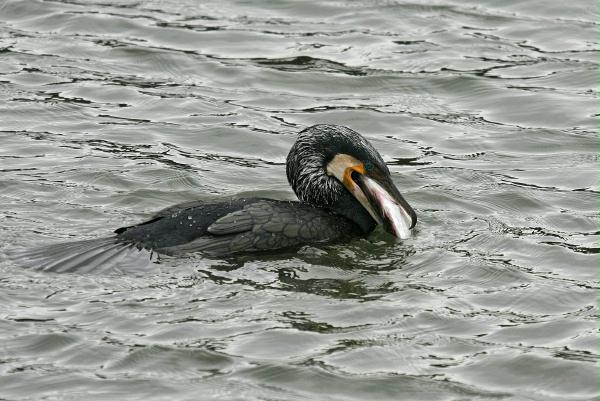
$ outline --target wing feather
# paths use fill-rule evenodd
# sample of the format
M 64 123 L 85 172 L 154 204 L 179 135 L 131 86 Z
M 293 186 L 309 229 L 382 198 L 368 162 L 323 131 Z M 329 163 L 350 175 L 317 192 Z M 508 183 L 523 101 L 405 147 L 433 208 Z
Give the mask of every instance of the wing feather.
M 160 251 L 169 254 L 178 254 L 192 252 L 200 252 L 208 255 L 219 256 L 227 255 L 236 253 L 274 250 L 307 244 L 331 241 L 355 233 L 356 227 L 347 219 L 324 210 L 293 202 L 262 200 L 245 206 L 241 209 L 224 215 L 211 224 L 207 229 L 209 235 L 201 236 L 187 243 L 162 249 Z

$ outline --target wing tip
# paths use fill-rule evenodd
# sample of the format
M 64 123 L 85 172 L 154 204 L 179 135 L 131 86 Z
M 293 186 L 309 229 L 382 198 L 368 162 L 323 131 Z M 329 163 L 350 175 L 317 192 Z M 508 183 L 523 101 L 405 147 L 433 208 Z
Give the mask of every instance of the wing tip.
M 61 273 L 119 273 L 123 274 L 150 271 L 157 258 L 155 253 L 144 248 L 139 249 L 130 243 L 119 241 L 117 237 L 103 238 L 45 245 L 35 248 L 13 249 L 6 252 L 7 259 L 19 267 L 37 271 Z

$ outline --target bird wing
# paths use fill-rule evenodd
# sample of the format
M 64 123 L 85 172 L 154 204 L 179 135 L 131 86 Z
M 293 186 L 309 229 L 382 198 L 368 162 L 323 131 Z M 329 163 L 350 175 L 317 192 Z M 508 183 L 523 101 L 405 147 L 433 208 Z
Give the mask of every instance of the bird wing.
M 187 243 L 164 249 L 159 251 L 174 254 L 192 252 L 200 252 L 214 256 L 243 252 L 248 252 L 279 249 L 301 245 L 335 240 L 347 235 L 354 233 L 354 226 L 349 220 L 320 209 L 292 202 L 263 200 L 247 205 L 241 209 L 227 214 L 218 219 L 207 228 L 208 235 L 200 237 Z
M 175 213 L 177 213 L 185 210 L 194 208 L 199 207 L 204 207 L 208 204 L 209 205 L 213 203 L 218 203 L 205 200 L 194 200 L 192 201 L 185 202 L 170 206 L 160 210 L 153 215 L 152 219 L 156 219 L 169 216 Z
M 132 244 L 119 241 L 117 237 L 101 238 L 46 245 L 37 248 L 27 249 L 13 249 L 8 252 L 9 259 L 19 266 L 36 270 L 48 271 L 60 273 L 70 272 L 85 273 L 112 273 L 147 274 L 158 270 L 158 266 L 154 263 L 157 259 L 155 254 L 151 251 L 137 248 Z

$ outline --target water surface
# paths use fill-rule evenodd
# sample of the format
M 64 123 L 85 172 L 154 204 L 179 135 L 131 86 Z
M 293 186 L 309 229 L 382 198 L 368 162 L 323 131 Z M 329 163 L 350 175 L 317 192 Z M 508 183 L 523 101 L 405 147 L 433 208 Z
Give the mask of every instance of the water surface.
M 244 258 L 235 263 L 198 257 L 162 259 L 159 272 L 145 277 L 61 275 L 30 272 L 6 261 L 0 262 L 0 399 L 139 400 L 593 400 L 598 398 L 598 4 L 590 1 L 425 1 L 252 2 L 190 1 L 9 1 L 0 2 L 0 232 L 2 249 L 105 236 L 115 228 L 141 221 L 165 206 L 208 196 L 240 194 L 294 199 L 285 179 L 285 157 L 299 130 L 317 123 L 344 124 L 366 135 L 388 162 L 395 182 L 420 216 L 416 232 L 411 239 L 397 243 L 380 233 L 342 245 L 304 248 L 298 251 Z

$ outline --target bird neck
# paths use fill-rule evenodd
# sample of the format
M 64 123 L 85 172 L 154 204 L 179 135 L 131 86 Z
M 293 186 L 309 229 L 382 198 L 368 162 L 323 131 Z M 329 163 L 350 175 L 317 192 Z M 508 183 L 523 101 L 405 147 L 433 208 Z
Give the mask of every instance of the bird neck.
M 330 207 L 332 211 L 347 218 L 358 226 L 363 233 L 367 234 L 374 230 L 377 224 L 365 208 L 361 205 L 352 197 L 342 196 L 335 204 Z

